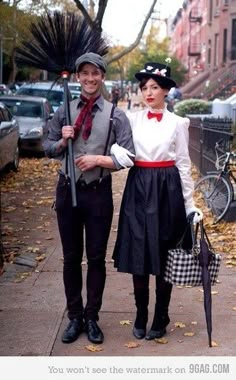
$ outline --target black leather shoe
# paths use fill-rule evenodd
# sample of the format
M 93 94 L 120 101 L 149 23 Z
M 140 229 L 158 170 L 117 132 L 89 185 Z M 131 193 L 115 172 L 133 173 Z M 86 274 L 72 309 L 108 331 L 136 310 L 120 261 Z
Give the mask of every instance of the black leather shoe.
M 162 337 L 166 334 L 166 328 L 161 328 L 163 329 L 155 330 L 149 330 L 149 331 L 146 336 L 145 339 L 148 340 L 158 339 Z
M 77 318 L 70 320 L 70 321 L 67 327 L 64 331 L 62 337 L 62 342 L 65 343 L 71 343 L 75 341 L 79 336 L 82 332 L 84 327 L 84 322 L 80 319 L 76 319 Z
M 99 344 L 103 343 L 104 339 L 104 337 L 103 333 L 97 324 L 97 322 L 93 320 L 88 320 L 86 324 L 86 331 L 88 336 L 88 340 L 93 343 L 98 344 Z
M 138 339 L 142 339 L 144 338 L 146 333 L 146 329 L 139 329 L 134 326 L 133 329 L 133 333 L 134 337 Z

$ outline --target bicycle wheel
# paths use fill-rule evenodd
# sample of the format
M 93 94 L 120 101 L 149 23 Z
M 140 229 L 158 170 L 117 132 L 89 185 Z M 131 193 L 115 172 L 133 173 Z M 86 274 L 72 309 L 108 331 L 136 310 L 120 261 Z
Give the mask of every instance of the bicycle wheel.
M 203 200 L 204 204 L 209 208 L 214 218 L 214 223 L 218 223 L 224 216 L 229 208 L 233 196 L 232 185 L 223 177 L 219 175 L 215 174 L 209 174 L 200 179 L 195 185 L 195 193 L 199 199 Z

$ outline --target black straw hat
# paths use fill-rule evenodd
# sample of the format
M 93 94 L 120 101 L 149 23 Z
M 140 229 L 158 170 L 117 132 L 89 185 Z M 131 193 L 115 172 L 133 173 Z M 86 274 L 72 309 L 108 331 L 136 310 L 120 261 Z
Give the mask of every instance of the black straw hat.
M 170 89 L 172 87 L 176 87 L 176 83 L 171 77 L 171 70 L 169 66 L 162 64 L 154 62 L 149 62 L 145 64 L 144 69 L 135 74 L 135 77 L 140 81 L 144 78 L 151 78 L 155 80 L 164 88 Z

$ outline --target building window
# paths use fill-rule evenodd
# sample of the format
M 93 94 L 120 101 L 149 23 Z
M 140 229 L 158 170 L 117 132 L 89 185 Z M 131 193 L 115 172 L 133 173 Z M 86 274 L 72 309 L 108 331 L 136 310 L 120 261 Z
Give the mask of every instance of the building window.
M 232 22 L 232 35 L 231 52 L 231 60 L 236 60 L 236 19 L 233 19 Z
M 223 34 L 223 63 L 226 63 L 227 59 L 227 29 L 224 29 Z

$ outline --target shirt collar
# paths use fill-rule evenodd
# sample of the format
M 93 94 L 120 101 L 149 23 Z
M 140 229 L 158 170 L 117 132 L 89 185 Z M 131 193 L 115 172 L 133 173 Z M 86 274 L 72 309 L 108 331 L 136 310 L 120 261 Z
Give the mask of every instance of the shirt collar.
M 100 96 L 96 101 L 94 104 L 101 110 L 103 110 L 104 106 L 104 99 L 102 95 L 100 95 Z M 78 108 L 82 105 L 84 104 L 80 97 L 78 99 L 77 108 Z

